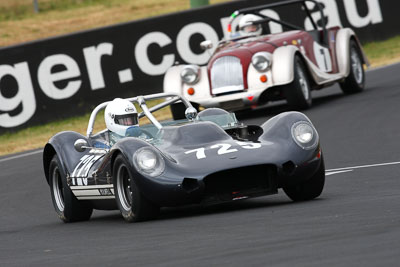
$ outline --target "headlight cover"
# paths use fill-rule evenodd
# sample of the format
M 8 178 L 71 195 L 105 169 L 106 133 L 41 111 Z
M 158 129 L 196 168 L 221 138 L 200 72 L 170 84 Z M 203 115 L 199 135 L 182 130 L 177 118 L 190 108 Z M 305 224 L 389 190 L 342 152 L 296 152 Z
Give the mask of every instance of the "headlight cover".
M 305 121 L 299 121 L 294 124 L 291 129 L 292 137 L 297 144 L 298 145 L 302 148 L 307 150 L 312 149 L 313 149 L 317 146 L 318 142 L 319 139 L 318 134 L 314 128 L 309 122 Z
M 272 63 L 272 57 L 270 53 L 264 52 L 259 52 L 255 54 L 254 54 L 251 61 L 255 69 L 260 72 L 264 72 L 268 70 L 271 67 Z
M 186 65 L 182 70 L 180 74 L 181 76 L 182 81 L 187 84 L 192 85 L 198 82 L 200 75 L 200 69 L 198 66 L 194 65 Z
M 133 163 L 137 170 L 142 173 L 149 176 L 154 177 L 161 175 L 164 171 L 165 167 L 165 162 L 162 156 L 156 151 L 155 150 L 148 147 L 142 147 L 135 152 L 133 156 Z

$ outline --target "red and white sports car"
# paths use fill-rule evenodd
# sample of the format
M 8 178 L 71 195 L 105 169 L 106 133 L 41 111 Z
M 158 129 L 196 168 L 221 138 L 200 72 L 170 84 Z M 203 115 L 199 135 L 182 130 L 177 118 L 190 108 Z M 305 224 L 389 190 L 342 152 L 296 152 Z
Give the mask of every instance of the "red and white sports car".
M 323 19 L 319 22 L 321 27 L 317 26 L 307 6 L 308 1 L 317 8 L 324 19 L 323 11 L 319 3 L 313 0 L 293 0 L 237 10 L 232 14 L 228 29 L 231 33 L 231 38 L 221 40 L 206 66 L 188 65 L 177 65 L 170 68 L 164 78 L 164 92 L 181 94 L 195 106 L 212 107 L 218 107 L 230 110 L 238 110 L 253 107 L 271 101 L 286 99 L 291 108 L 298 109 L 306 109 L 312 105 L 311 90 L 321 89 L 338 81 L 344 93 L 353 93 L 362 91 L 365 84 L 364 64 L 369 65 L 368 61 L 356 36 L 352 29 L 336 27 L 327 28 Z M 309 31 L 287 22 L 267 16 L 263 10 L 286 5 L 300 5 L 312 24 L 314 29 Z M 269 34 L 264 34 L 268 23 L 277 23 L 287 30 L 281 33 Z M 182 113 L 183 105 L 176 104 L 171 107 L 174 118 L 178 119 Z M 200 44 L 203 49 L 213 49 L 213 44 L 209 41 L 205 41 Z M 234 32 L 232 25 L 240 19 L 238 31 Z

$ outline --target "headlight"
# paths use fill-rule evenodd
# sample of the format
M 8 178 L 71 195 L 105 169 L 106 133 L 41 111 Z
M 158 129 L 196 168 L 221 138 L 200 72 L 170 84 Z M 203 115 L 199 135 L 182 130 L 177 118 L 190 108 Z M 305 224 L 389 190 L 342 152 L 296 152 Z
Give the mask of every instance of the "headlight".
M 292 136 L 294 140 L 298 145 L 304 149 L 313 149 L 318 143 L 319 137 L 318 139 L 318 134 L 310 123 L 305 121 L 301 121 L 296 123 L 292 126 Z
M 138 170 L 144 174 L 154 177 L 158 176 L 163 173 L 163 172 L 165 168 L 165 164 L 164 160 L 161 155 L 152 149 L 148 147 L 145 147 L 138 149 L 135 153 L 133 157 L 133 162 L 135 166 Z
M 266 52 L 259 52 L 255 54 L 254 54 L 251 61 L 255 69 L 260 72 L 264 72 L 270 68 L 272 63 L 272 61 L 271 54 Z
M 183 68 L 180 75 L 183 82 L 190 85 L 197 83 L 199 79 L 200 69 L 198 66 L 192 65 L 188 65 Z

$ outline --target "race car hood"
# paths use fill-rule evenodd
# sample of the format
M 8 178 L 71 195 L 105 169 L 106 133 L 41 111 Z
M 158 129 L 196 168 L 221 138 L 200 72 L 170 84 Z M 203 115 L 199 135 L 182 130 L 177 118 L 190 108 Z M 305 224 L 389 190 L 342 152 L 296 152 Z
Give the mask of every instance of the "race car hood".
M 234 139 L 230 136 L 219 126 L 211 122 L 200 122 L 177 127 L 166 127 L 162 129 L 163 139 L 163 143 L 155 145 L 161 152 L 170 156 L 176 162 L 173 164 L 169 164 L 169 171 L 192 178 L 201 178 L 207 175 L 218 171 L 246 166 L 265 164 L 281 165 L 288 160 L 288 152 L 293 144 L 282 139 L 272 140 L 260 140 L 256 142 L 244 141 L 239 141 Z M 293 158 L 294 162 L 299 162 L 305 159 L 299 159 Z

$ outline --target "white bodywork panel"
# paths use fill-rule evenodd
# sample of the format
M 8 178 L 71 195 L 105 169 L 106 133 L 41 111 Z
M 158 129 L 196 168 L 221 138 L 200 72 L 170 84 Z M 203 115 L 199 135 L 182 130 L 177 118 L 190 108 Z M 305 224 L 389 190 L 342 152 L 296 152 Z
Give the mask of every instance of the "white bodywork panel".
M 164 77 L 163 84 L 163 91 L 166 93 L 173 93 L 182 94 L 182 85 L 183 85 L 180 77 L 180 73 L 184 65 L 180 65 L 176 66 L 173 66 L 167 70 Z
M 272 72 L 270 69 L 265 72 L 258 72 L 251 63 L 248 69 L 247 77 L 248 89 L 249 92 L 260 90 L 264 90 L 272 86 L 273 86 L 273 77 Z M 260 79 L 260 75 L 261 76 L 266 74 L 267 78 L 267 82 L 263 83 Z

